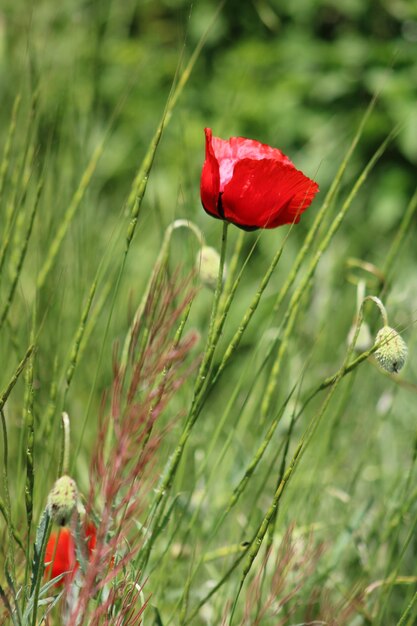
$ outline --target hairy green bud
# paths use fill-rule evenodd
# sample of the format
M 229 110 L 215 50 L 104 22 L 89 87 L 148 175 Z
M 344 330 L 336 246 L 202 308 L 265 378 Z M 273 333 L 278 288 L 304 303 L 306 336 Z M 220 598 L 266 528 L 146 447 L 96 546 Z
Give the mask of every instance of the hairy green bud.
M 203 246 L 197 255 L 196 262 L 197 270 L 199 273 L 202 283 L 213 290 L 216 288 L 220 262 L 220 256 L 215 248 L 207 246 Z
M 382 368 L 391 373 L 398 373 L 404 365 L 407 357 L 408 351 L 406 344 L 398 332 L 389 326 L 384 326 L 377 334 L 375 342 L 380 346 L 374 354 L 375 357 Z
M 56 481 L 48 496 L 48 503 L 49 513 L 54 522 L 61 526 L 67 525 L 77 505 L 78 497 L 78 492 L 76 483 L 71 477 L 64 475 Z

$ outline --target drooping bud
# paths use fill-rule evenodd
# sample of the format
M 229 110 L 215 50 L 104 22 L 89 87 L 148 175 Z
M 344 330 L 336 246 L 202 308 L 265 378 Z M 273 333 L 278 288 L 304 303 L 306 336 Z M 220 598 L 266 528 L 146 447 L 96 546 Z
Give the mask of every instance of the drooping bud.
M 203 246 L 197 255 L 196 262 L 197 270 L 199 273 L 202 283 L 213 290 L 216 288 L 218 275 L 220 264 L 220 256 L 215 248 L 207 246 Z
M 374 354 L 375 357 L 382 368 L 391 373 L 398 373 L 404 365 L 407 357 L 408 350 L 406 344 L 398 332 L 392 328 L 386 325 L 378 331 L 376 338 L 375 343 L 381 345 Z
M 71 477 L 64 475 L 56 481 L 48 496 L 48 503 L 49 513 L 54 522 L 61 526 L 64 526 L 68 524 L 77 505 L 78 497 L 78 492 L 76 483 Z

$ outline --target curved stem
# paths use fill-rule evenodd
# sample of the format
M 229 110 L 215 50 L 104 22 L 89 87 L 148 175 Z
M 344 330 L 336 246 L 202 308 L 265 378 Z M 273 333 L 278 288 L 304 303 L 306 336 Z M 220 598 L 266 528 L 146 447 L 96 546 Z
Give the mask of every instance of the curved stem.
M 156 495 L 152 510 L 154 532 L 150 536 L 144 547 L 140 564 L 142 569 L 145 567 L 150 555 L 152 547 L 157 535 L 157 530 L 164 511 L 164 503 L 161 507 L 162 500 L 168 495 L 190 434 L 202 408 L 202 401 L 207 385 L 213 358 L 224 319 L 225 313 L 218 319 L 219 302 L 223 286 L 223 272 L 226 254 L 228 222 L 224 221 L 223 223 L 221 253 L 219 269 L 208 334 L 203 359 L 195 383 L 191 405 L 183 430 L 176 448 L 166 465 L 156 490 Z
M 378 297 L 374 296 L 367 296 L 363 299 L 361 307 L 362 309 L 365 302 L 370 300 L 374 302 L 378 307 L 380 311 L 382 318 L 383 318 L 384 326 L 388 326 L 388 317 L 386 309 L 384 305 L 380 299 Z

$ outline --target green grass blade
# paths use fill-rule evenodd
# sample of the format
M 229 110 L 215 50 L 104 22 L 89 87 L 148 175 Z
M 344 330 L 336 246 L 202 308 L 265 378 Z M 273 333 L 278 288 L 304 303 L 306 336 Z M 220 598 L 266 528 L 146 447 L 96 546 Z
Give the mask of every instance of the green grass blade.
M 261 419 L 266 419 L 271 405 L 272 400 L 276 392 L 281 368 L 285 354 L 288 348 L 289 341 L 296 321 L 304 293 L 308 288 L 320 260 L 341 225 L 355 198 L 375 165 L 384 152 L 391 141 L 398 131 L 397 127 L 389 135 L 380 146 L 363 170 L 356 181 L 341 208 L 339 212 L 336 216 L 314 255 L 300 284 L 292 296 L 290 303 L 283 320 L 282 326 L 284 330 L 281 343 L 273 366 L 263 402 L 261 406 Z
M 42 182 L 38 186 L 35 200 L 29 216 L 27 230 L 18 257 L 18 259 L 15 271 L 10 288 L 9 293 L 2 311 L 0 315 L 0 330 L 5 321 L 13 301 L 19 279 L 28 248 L 29 242 L 32 232 L 34 222 L 39 203 L 42 187 Z

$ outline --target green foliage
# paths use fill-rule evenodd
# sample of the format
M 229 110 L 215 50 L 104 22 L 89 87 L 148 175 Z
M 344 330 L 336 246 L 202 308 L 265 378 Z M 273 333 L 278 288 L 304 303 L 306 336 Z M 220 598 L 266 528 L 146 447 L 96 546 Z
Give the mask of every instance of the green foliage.
M 71 422 L 69 472 L 83 495 L 77 515 L 87 514 L 98 528 L 98 544 L 113 546 L 103 571 L 97 565 L 80 623 L 110 623 L 116 613 L 148 624 L 276 624 L 318 620 L 349 625 L 413 624 L 417 618 L 415 588 L 416 466 L 414 321 L 417 308 L 413 240 L 415 236 L 417 137 L 417 11 L 407 0 L 227 1 L 221 7 L 209 0 L 73 1 L 28 3 L 6 0 L 0 11 L 0 357 L 0 406 L 3 453 L 0 509 L 0 622 L 36 626 L 48 611 L 52 626 L 66 619 L 87 586 L 92 561 L 82 544 L 83 526 L 77 516 L 76 548 L 82 564 L 71 596 L 43 579 L 43 563 L 50 522 L 45 508 L 49 492 L 61 471 L 69 443 L 61 431 L 61 412 L 68 412 Z M 212 219 L 200 209 L 199 188 L 206 125 L 218 136 L 245 135 L 281 148 L 300 168 L 320 183 L 321 193 L 297 226 L 246 234 Z M 378 345 L 359 355 L 346 343 L 365 318 L 374 336 L 386 323 L 363 297 L 379 296 L 387 308 L 390 324 L 408 343 L 409 359 L 401 374 L 381 372 L 372 356 Z M 221 258 L 215 293 L 199 284 L 194 262 L 202 245 L 216 247 Z M 115 476 L 120 488 L 108 496 Z

